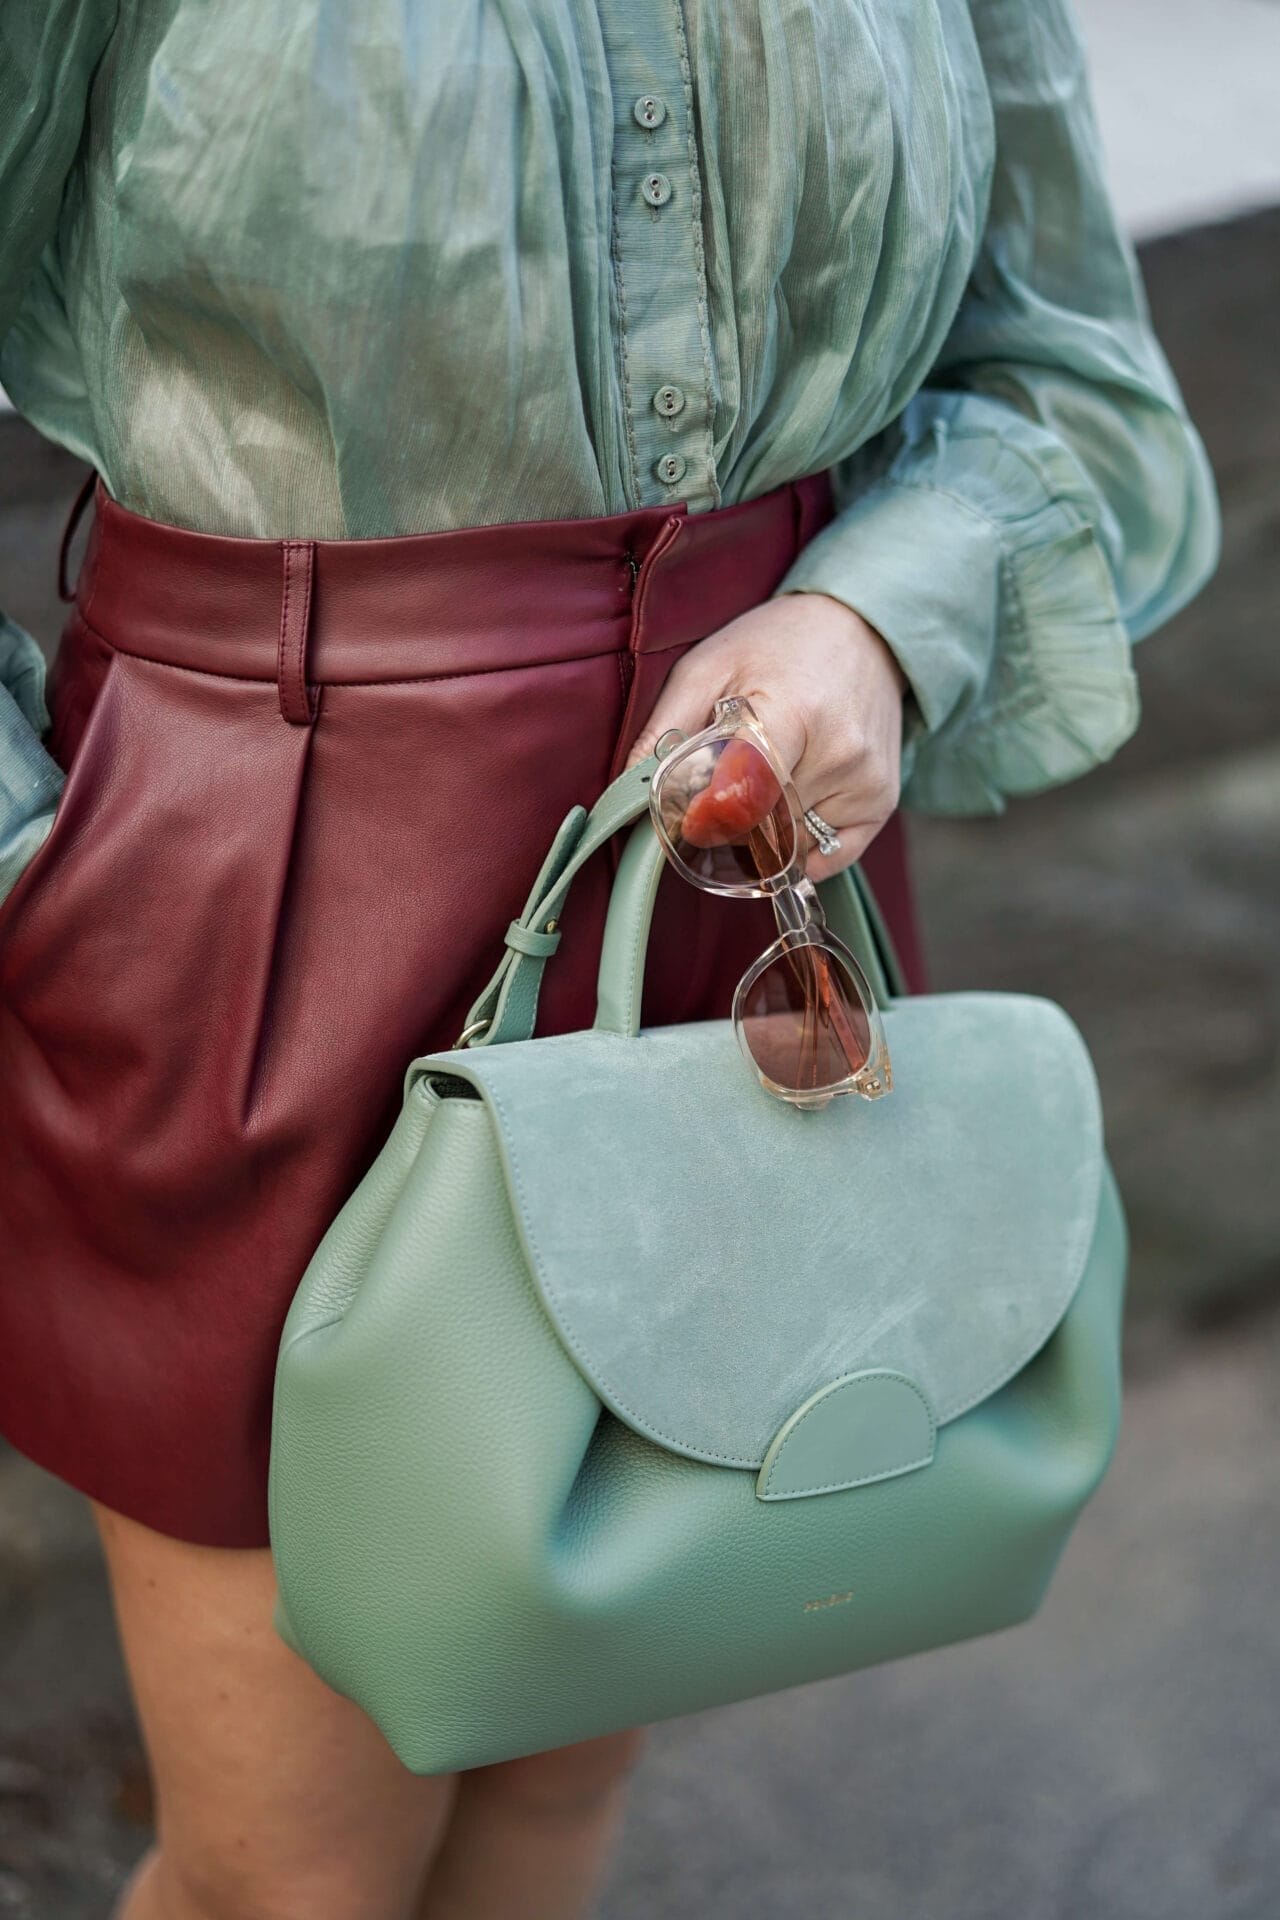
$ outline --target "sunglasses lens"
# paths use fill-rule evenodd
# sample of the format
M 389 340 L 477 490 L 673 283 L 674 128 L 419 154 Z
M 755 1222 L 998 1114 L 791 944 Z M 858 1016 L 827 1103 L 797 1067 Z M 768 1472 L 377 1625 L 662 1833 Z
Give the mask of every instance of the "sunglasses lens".
M 766 756 L 750 741 L 738 735 L 673 754 L 663 766 L 657 799 L 664 830 L 678 858 L 694 877 L 723 888 L 750 887 L 786 872 L 795 854 L 796 840 L 790 805 Z
M 867 1064 L 872 1042 L 867 1009 L 852 975 L 837 953 L 826 947 L 796 942 L 777 955 L 747 990 L 738 1009 L 739 1030 L 752 1057 L 764 1077 L 775 1086 L 795 1093 L 815 1093 L 840 1086 Z

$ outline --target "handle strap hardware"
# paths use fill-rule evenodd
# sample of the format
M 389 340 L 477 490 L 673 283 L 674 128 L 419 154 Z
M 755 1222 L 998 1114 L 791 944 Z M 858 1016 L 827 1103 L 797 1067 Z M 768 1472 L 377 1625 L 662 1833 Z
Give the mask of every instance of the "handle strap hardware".
M 465 1028 L 454 1043 L 454 1049 L 464 1048 L 485 1031 L 489 1024 L 487 1018 L 472 1023 Z

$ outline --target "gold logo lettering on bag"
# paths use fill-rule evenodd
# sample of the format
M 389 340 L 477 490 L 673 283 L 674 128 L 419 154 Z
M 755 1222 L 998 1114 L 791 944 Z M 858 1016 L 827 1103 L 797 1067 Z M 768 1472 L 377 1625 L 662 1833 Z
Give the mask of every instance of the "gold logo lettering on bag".
M 841 1593 L 836 1593 L 822 1598 L 812 1599 L 805 1602 L 802 1609 L 806 1612 L 811 1612 L 828 1609 L 845 1605 L 852 1601 L 854 1594 L 854 1589 Z

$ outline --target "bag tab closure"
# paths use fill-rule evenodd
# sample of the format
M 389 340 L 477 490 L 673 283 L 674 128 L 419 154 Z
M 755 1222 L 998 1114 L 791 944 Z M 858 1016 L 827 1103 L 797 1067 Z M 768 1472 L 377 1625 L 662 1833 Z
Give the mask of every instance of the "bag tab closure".
M 756 1481 L 757 1495 L 764 1501 L 792 1499 L 863 1486 L 928 1466 L 935 1452 L 936 1419 L 925 1391 L 906 1375 L 880 1368 L 847 1374 L 812 1394 L 784 1423 L 770 1444 Z

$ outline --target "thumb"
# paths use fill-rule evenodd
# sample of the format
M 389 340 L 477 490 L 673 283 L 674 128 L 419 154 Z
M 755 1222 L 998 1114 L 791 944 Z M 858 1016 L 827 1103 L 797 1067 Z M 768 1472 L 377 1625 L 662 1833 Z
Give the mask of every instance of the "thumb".
M 674 729 L 691 736 L 712 723 L 716 701 L 730 695 L 749 698 L 761 725 L 789 774 L 805 752 L 805 726 L 788 701 L 772 697 L 757 684 L 748 662 L 736 659 L 734 650 L 703 642 L 683 657 L 670 672 L 648 718 L 629 750 L 627 768 L 650 756 L 663 734 Z
M 715 701 L 730 695 L 749 698 L 757 719 L 788 776 L 793 775 L 806 747 L 806 731 L 797 713 L 785 700 L 772 699 L 761 690 L 750 690 L 739 684 L 719 685 L 709 694 L 690 687 L 672 687 L 668 681 L 650 717 L 632 745 L 626 764 L 628 768 L 652 754 L 663 734 L 674 729 L 686 735 L 696 734 L 713 722 Z

